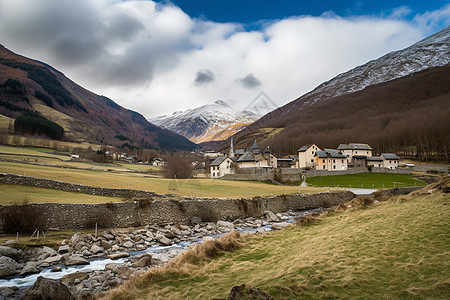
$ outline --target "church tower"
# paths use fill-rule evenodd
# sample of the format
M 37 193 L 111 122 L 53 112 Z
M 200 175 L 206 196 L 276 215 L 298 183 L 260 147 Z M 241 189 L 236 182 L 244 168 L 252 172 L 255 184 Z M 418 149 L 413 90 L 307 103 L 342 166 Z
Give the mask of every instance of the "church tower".
M 232 158 L 235 157 L 234 151 L 233 138 L 232 136 L 231 141 L 230 149 L 229 156 L 230 157 Z

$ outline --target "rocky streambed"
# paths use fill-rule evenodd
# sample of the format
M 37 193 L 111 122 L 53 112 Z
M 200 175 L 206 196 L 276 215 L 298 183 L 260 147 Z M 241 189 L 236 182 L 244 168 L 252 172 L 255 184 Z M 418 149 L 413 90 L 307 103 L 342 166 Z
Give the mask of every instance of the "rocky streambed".
M 232 222 L 224 221 L 219 221 L 215 223 L 205 222 L 198 218 L 192 218 L 190 226 L 178 224 L 156 225 L 149 225 L 141 228 L 109 229 L 96 236 L 89 234 L 74 234 L 70 240 L 64 240 L 58 250 L 46 247 L 24 251 L 5 246 L 0 246 L 0 299 L 15 299 L 28 290 L 40 276 L 47 278 L 58 279 L 68 287 L 73 295 L 83 296 L 108 290 L 121 284 L 132 277 L 144 272 L 149 268 L 164 265 L 194 243 L 200 243 L 203 239 L 218 236 L 234 230 L 258 234 L 262 234 L 267 231 L 281 229 L 294 222 L 296 218 L 312 213 L 322 211 L 322 209 L 317 209 L 301 212 L 289 212 L 281 214 L 275 214 L 270 211 L 266 211 L 263 218 L 259 219 L 253 218 L 239 219 Z

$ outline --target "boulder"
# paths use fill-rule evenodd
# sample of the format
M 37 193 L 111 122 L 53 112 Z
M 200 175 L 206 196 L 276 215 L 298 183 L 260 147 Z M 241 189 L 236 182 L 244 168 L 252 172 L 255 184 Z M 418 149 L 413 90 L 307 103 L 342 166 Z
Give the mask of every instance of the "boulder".
M 116 253 L 108 255 L 107 258 L 115 260 L 116 259 L 125 258 L 130 256 L 130 254 L 125 252 L 121 252 L 123 253 Z
M 66 260 L 64 264 L 67 266 L 76 265 L 82 265 L 89 264 L 89 261 L 82 257 L 78 255 L 72 255 L 67 259 Z
M 150 266 L 152 263 L 152 255 L 150 254 L 145 254 L 141 256 L 138 261 L 133 264 L 134 267 L 141 267 L 141 268 Z
M 31 288 L 27 290 L 27 292 L 18 299 L 21 300 L 32 300 L 41 299 L 64 300 L 73 300 L 74 298 L 70 291 L 68 287 L 61 282 L 57 280 L 50 279 L 40 276 Z
M 43 261 L 46 263 L 53 264 L 59 262 L 62 258 L 62 256 L 60 255 L 55 255 L 57 256 L 52 256 L 48 257 Z
M 103 239 L 100 243 L 100 245 L 103 249 L 108 250 L 112 247 L 111 243 L 108 242 L 104 240 Z
M 273 211 L 268 210 L 266 211 L 264 211 L 264 213 L 268 221 L 273 222 L 278 222 L 280 221 L 279 217 L 272 212 Z
M 134 246 L 133 242 L 129 241 L 126 242 L 122 244 L 124 245 L 121 246 L 128 248 L 132 248 Z
M 0 256 L 4 256 L 9 257 L 17 261 L 18 259 L 18 251 L 17 249 L 5 246 L 0 246 Z
M 261 300 L 276 300 L 268 294 L 255 287 L 249 288 L 244 284 L 240 286 L 234 286 L 231 291 L 227 298 L 227 300 L 244 300 L 248 299 Z
M 0 287 L 0 299 L 10 298 L 11 297 L 15 296 L 17 289 L 17 287 Z M 6 298 L 3 298 L 4 297 Z
M 89 274 L 85 272 L 76 272 L 74 273 L 68 274 L 66 275 L 61 278 L 61 282 L 62 282 L 69 285 L 74 283 L 75 281 L 76 280 L 80 282 L 84 280 L 89 278 Z
M 131 269 L 127 266 L 123 264 L 111 263 L 112 264 L 108 264 L 105 266 L 105 270 L 108 270 L 120 276 L 121 277 L 127 276 L 129 274 L 130 270 Z
M 172 245 L 172 244 L 171 240 L 166 237 L 163 235 L 157 235 L 156 238 L 157 241 L 162 244 L 168 246 Z
M 278 223 L 272 224 L 271 228 L 274 230 L 281 230 L 286 227 L 291 225 L 290 223 L 284 222 L 280 222 L 282 223 Z
M 0 278 L 2 278 L 8 276 L 17 274 L 21 267 L 16 261 L 9 257 L 5 256 L 0 256 Z
M 234 224 L 230 222 L 224 221 L 218 220 L 220 221 L 216 221 L 218 222 L 216 223 L 218 227 L 230 229 L 234 229 Z
M 45 246 L 44 246 L 41 251 L 42 254 L 49 254 L 49 256 L 53 256 L 58 255 L 57 251 L 49 247 Z
M 102 235 L 105 239 L 110 240 L 114 240 L 114 236 L 111 234 L 106 233 Z
M 21 276 L 25 276 L 25 275 L 38 273 L 40 272 L 37 266 L 36 262 L 29 261 L 21 271 L 20 274 Z
M 58 250 L 59 253 L 62 254 L 68 253 L 70 250 L 69 245 L 62 245 L 64 246 L 60 246 Z
M 96 254 L 104 251 L 104 249 L 103 248 L 99 246 L 94 244 L 90 249 L 90 252 L 94 254 Z
M 52 269 L 51 272 L 61 272 L 62 270 L 62 268 L 60 267 L 56 267 Z

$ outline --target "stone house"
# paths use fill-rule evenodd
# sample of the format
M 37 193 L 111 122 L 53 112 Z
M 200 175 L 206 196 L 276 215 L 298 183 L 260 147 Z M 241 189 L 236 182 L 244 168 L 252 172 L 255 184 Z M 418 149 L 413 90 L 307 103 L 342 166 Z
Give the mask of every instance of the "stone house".
M 242 155 L 236 159 L 236 163 L 238 168 L 277 168 L 277 157 L 272 153 L 268 147 L 264 150 L 258 146 L 255 139 L 253 146 L 249 149 Z
M 381 157 L 367 157 L 366 159 L 367 163 L 367 167 L 383 168 L 383 158 Z
M 360 143 L 350 143 L 348 144 L 340 144 L 337 149 L 338 150 L 342 152 L 347 158 L 347 162 L 349 166 L 353 167 L 356 164 L 360 165 L 362 163 L 363 157 L 362 159 L 363 156 L 367 157 L 371 157 L 373 154 L 373 150 L 368 144 Z M 357 157 L 354 159 L 355 155 Z
M 317 171 L 318 170 L 337 171 L 348 170 L 347 160 L 347 156 L 338 150 L 332 149 L 325 149 L 324 151 L 320 150 L 321 151 L 316 151 L 315 158 L 315 163 Z
M 233 161 L 229 156 L 219 156 L 212 162 L 210 168 L 210 172 L 211 178 L 220 178 L 227 174 L 233 173 L 232 165 Z
M 390 153 L 382 153 L 381 156 L 383 159 L 383 167 L 388 169 L 392 169 L 394 170 L 398 168 L 399 163 L 400 159 L 396 154 Z
M 322 151 L 317 145 L 313 144 L 307 144 L 298 149 L 298 168 L 302 169 L 309 168 L 313 168 L 316 166 L 315 161 L 315 156 L 317 151 Z

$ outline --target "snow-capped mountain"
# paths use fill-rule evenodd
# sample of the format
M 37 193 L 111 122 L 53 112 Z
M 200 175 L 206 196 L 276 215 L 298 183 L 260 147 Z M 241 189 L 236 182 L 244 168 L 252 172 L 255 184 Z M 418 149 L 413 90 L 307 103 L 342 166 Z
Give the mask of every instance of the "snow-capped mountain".
M 160 116 L 150 120 L 154 124 L 173 131 L 184 136 L 194 142 L 199 143 L 208 141 L 225 139 L 244 128 L 255 121 L 260 118 L 255 113 L 248 111 L 237 111 L 231 107 L 223 100 L 217 100 L 212 104 L 208 104 L 197 108 L 184 111 L 178 111 L 169 116 Z
M 350 93 L 364 89 L 366 87 L 398 78 L 427 69 L 432 67 L 443 66 L 450 62 L 450 26 L 441 31 L 422 40 L 404 49 L 389 53 L 377 59 L 355 68 L 347 72 L 343 73 L 320 85 L 312 91 L 297 99 L 294 107 L 305 106 L 325 99 Z

